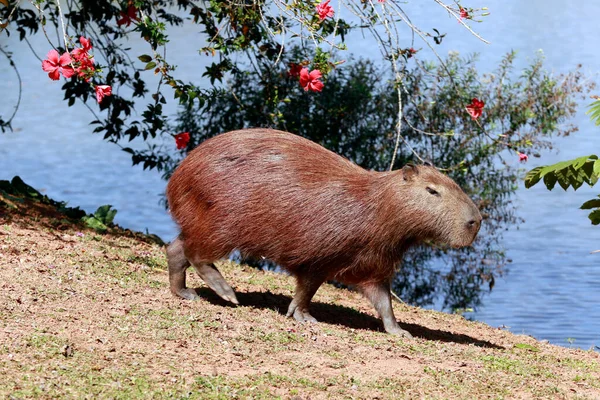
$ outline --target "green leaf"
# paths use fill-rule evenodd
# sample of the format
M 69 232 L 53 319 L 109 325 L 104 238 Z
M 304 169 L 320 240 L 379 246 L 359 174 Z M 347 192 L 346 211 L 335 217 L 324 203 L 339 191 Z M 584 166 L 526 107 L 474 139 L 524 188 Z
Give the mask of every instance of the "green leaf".
M 588 217 L 593 225 L 597 225 L 600 224 L 600 209 L 599 211 L 598 209 L 591 212 Z
M 112 206 L 113 205 L 103 205 L 98 208 L 94 214 L 94 217 L 104 224 L 108 224 L 112 223 L 114 218 L 117 213 L 117 212 L 116 208 L 111 210 Z
M 557 178 L 555 174 L 551 173 L 552 174 L 547 174 L 543 179 L 546 186 L 548 190 L 552 190 L 554 188 L 557 181 Z
M 99 232 L 104 232 L 108 229 L 106 225 L 103 224 L 103 223 L 93 216 L 86 216 L 82 218 L 82 220 L 87 226 Z
M 540 172 L 543 167 L 540 166 L 535 168 L 531 170 L 526 174 L 525 181 L 525 186 L 526 188 L 530 188 L 539 182 L 541 178 L 540 173 Z
M 589 110 L 585 113 L 590 115 L 590 119 L 596 124 L 594 125 L 600 126 L 600 100 L 596 100 L 596 101 L 589 105 Z
M 539 352 L 539 350 L 537 347 L 524 343 L 518 343 L 513 346 L 516 348 L 533 351 L 534 352 Z
M 155 68 L 157 64 L 155 63 L 157 62 L 150 62 L 146 64 L 145 69 L 145 70 L 149 70 Z
M 596 160 L 593 165 L 593 171 L 594 175 L 599 176 L 600 176 L 600 160 Z
M 153 58 L 149 55 L 144 54 L 144 55 L 139 56 L 138 59 L 143 62 L 147 63 L 151 61 L 152 59 Z
M 581 205 L 580 209 L 585 209 L 600 208 L 600 199 L 593 199 L 588 201 L 587 201 Z

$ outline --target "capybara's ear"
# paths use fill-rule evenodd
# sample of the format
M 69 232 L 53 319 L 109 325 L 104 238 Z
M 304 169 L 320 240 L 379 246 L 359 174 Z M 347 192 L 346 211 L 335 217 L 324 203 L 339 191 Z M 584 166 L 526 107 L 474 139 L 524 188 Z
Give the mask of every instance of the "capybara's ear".
M 419 172 L 418 173 L 418 168 L 413 164 L 411 163 L 407 163 L 402 169 L 403 175 L 403 179 L 406 181 L 411 181 Z

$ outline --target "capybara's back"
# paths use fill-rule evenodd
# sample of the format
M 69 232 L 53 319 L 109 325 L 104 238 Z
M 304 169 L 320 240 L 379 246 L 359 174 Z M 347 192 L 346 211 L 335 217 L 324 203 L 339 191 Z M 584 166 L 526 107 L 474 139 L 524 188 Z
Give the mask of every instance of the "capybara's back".
M 237 303 L 236 296 L 212 263 L 237 250 L 248 257 L 264 257 L 277 263 L 297 277 L 297 293 L 287 313 L 300 320 L 314 321 L 308 312 L 308 303 L 320 285 L 327 279 L 358 285 L 373 302 L 382 316 L 387 331 L 407 335 L 388 314 L 385 304 L 389 303 L 389 281 L 406 248 L 425 239 L 439 240 L 454 246 L 467 246 L 475 239 L 482 218 L 475 205 L 453 181 L 432 167 L 409 166 L 395 172 L 377 172 L 367 171 L 317 144 L 290 133 L 264 129 L 249 129 L 226 133 L 205 141 L 187 156 L 173 174 L 166 189 L 171 214 L 181 229 L 181 235 L 168 249 L 171 286 L 173 292 L 184 298 L 197 298 L 195 292 L 185 287 L 185 268 L 191 263 L 208 285 L 224 298 Z

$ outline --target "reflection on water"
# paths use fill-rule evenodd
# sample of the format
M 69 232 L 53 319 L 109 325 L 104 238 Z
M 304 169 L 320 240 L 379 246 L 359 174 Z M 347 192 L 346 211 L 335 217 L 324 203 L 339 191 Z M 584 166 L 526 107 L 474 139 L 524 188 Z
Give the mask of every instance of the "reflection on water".
M 176 228 L 158 201 L 165 186 L 158 173 L 144 171 L 139 167 L 132 168 L 129 155 L 91 133 L 90 114 L 83 106 L 66 107 L 57 82 L 51 82 L 41 70 L 39 62 L 23 44 L 10 47 L 24 80 L 22 107 L 13 125 L 17 132 L 0 135 L 0 180 L 19 175 L 29 184 L 58 200 L 65 200 L 92 213 L 101 204 L 111 204 L 120 211 L 114 221 L 125 227 L 153 232 L 168 240 L 176 234 Z M 586 348 L 600 343 L 600 254 L 590 254 L 591 250 L 600 249 L 600 228 L 590 226 L 585 211 L 577 210 L 580 204 L 596 195 L 599 189 L 582 188 L 575 193 L 549 192 L 541 186 L 529 190 L 519 189 L 516 200 L 525 223 L 511 228 L 506 234 L 504 244 L 509 258 L 513 260 L 508 274 L 497 282 L 493 292 L 484 299 L 484 307 L 473 316 L 493 326 L 508 326 L 514 333 L 524 333 L 562 345 L 574 338 L 574 345 Z M 594 46 L 600 3 L 588 1 L 566 3 L 557 1 L 487 0 L 492 15 L 474 27 L 492 44 L 487 46 L 461 30 L 456 21 L 434 12 L 434 2 L 409 2 L 405 8 L 417 26 L 434 27 L 449 34 L 438 49 L 441 55 L 450 50 L 481 53 L 480 71 L 491 71 L 504 53 L 513 49 L 519 50 L 521 67 L 525 65 L 538 49 L 544 49 L 548 67 L 559 73 L 582 63 L 590 75 L 600 70 L 600 54 Z M 542 160 L 530 159 L 527 168 L 600 150 L 598 138 L 600 132 L 581 111 L 576 122 L 582 130 L 573 138 L 558 141 L 559 154 L 544 154 Z M 197 29 L 176 29 L 171 35 L 170 54 L 176 55 L 183 79 L 200 79 L 202 59 L 189 51 L 185 37 L 196 34 Z M 0 59 L 1 115 L 7 116 L 16 100 L 17 83 L 7 63 Z M 364 56 L 378 57 L 373 47 L 362 48 L 358 40 L 348 46 Z M 34 40 L 34 48 L 42 55 L 47 52 L 45 40 Z M 0 44 L 15 43 L 15 35 L 8 39 L 2 35 Z

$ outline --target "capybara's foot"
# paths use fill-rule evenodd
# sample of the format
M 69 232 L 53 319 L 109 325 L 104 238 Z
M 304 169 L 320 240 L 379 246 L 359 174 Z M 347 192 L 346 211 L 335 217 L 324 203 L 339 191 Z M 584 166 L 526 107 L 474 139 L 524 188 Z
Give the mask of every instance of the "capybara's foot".
M 304 309 L 295 306 L 291 304 L 286 315 L 288 317 L 292 317 L 296 320 L 300 322 L 304 322 L 317 323 L 318 321 L 309 313 L 308 309 Z
M 178 296 L 182 298 L 187 300 L 191 300 L 196 301 L 194 300 L 199 300 L 200 298 L 194 289 L 190 288 L 180 288 L 182 289 L 173 290 L 173 293 Z
M 405 338 L 413 338 L 413 336 L 407 331 L 403 329 L 396 325 L 397 326 L 387 327 L 385 328 L 386 332 L 395 335 Z
M 232 303 L 238 305 L 239 303 L 233 290 L 225 280 L 213 263 L 202 263 L 197 265 L 193 264 L 197 272 L 209 287 L 223 299 Z

